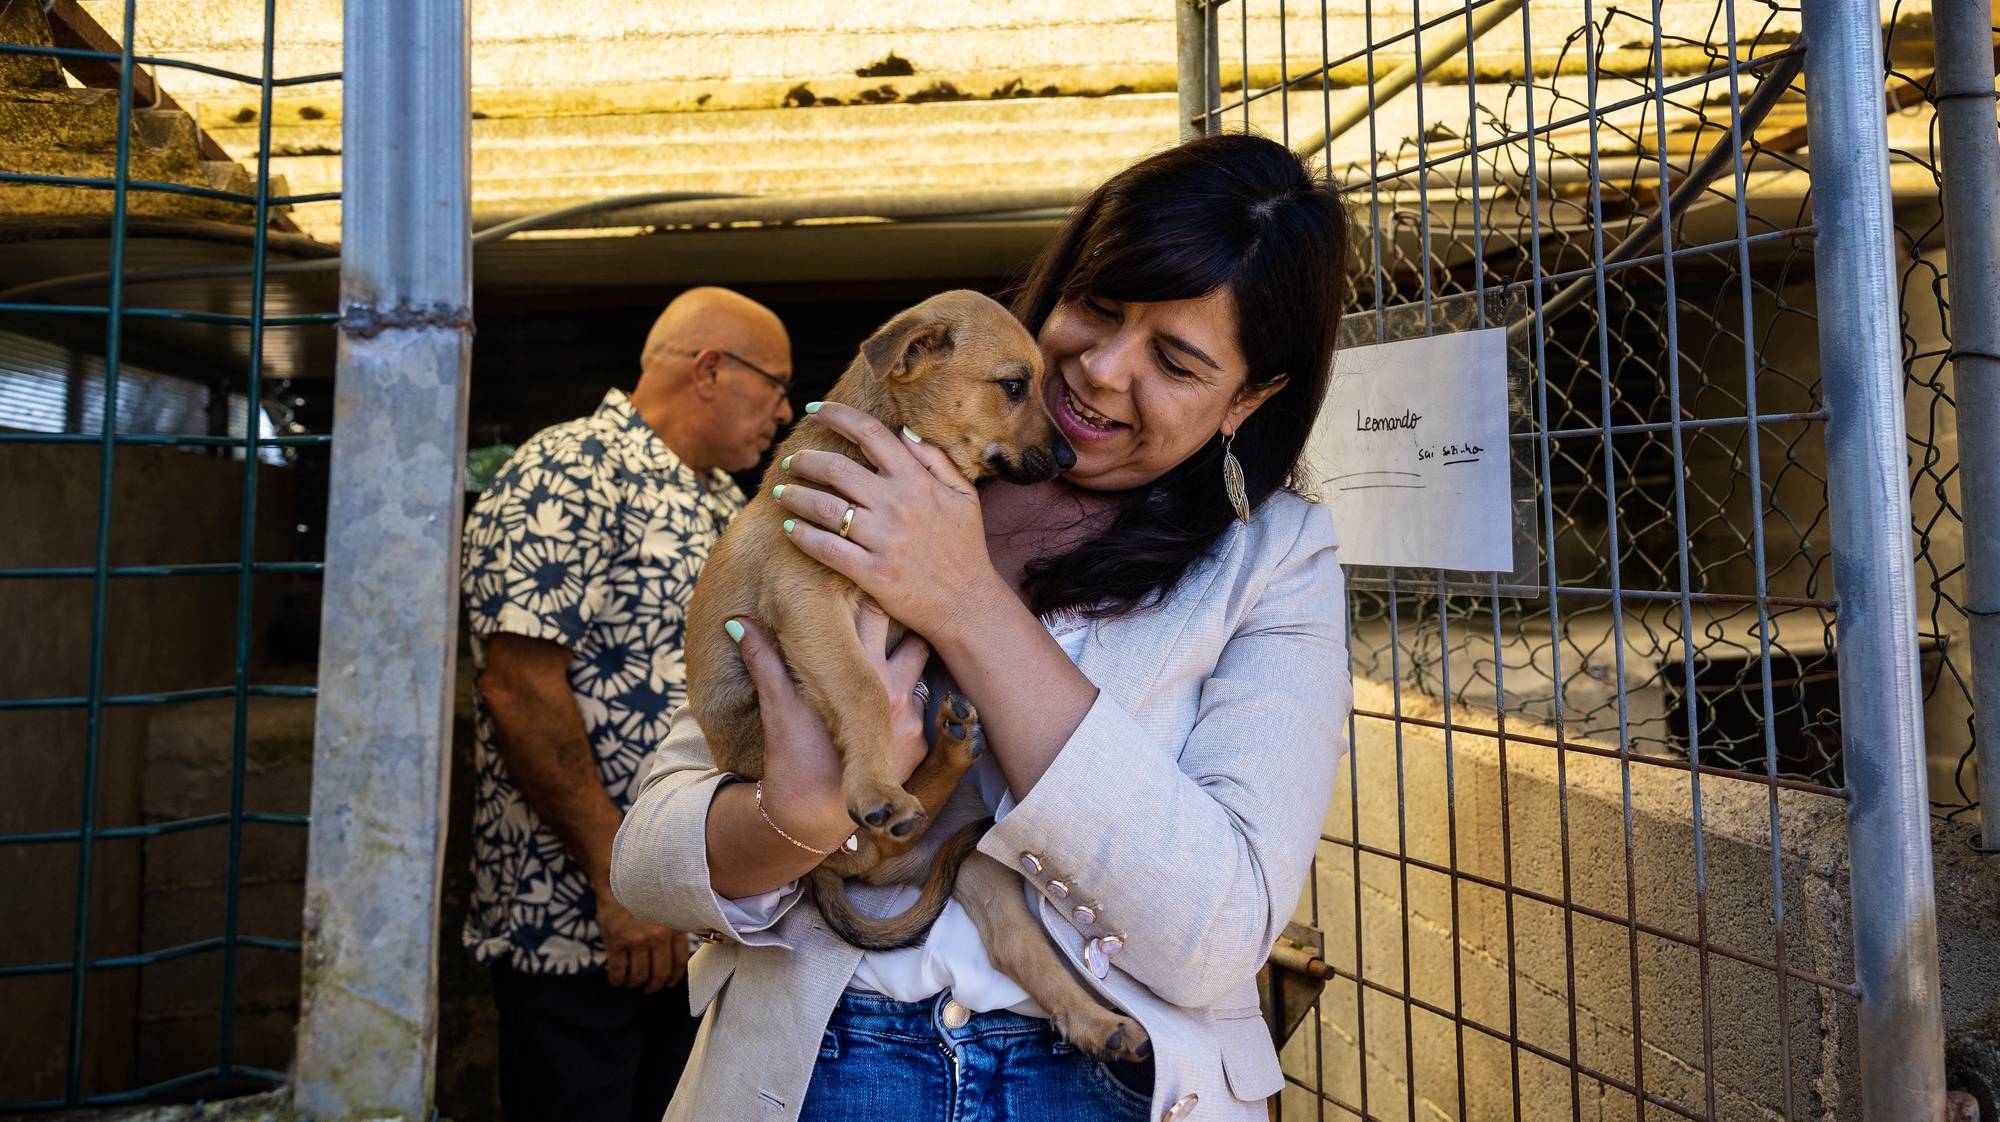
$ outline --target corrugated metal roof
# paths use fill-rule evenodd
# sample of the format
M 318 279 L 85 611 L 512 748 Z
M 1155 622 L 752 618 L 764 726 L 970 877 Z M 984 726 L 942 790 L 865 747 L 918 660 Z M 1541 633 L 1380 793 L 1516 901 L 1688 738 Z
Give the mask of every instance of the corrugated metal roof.
M 953 0 L 828 4 L 789 0 L 576 5 L 533 0 L 472 0 L 474 220 L 481 227 L 553 207 L 643 192 L 698 191 L 757 196 L 751 201 L 605 214 L 571 235 L 521 238 L 481 248 L 477 268 L 482 292 L 584 291 L 694 283 L 831 283 L 886 278 L 988 278 L 1018 265 L 1048 232 L 1051 211 L 1141 155 L 1172 143 L 1177 134 L 1172 0 Z M 1331 146 L 1336 177 L 1349 184 L 1458 151 L 1529 120 L 1520 71 L 1534 69 L 1542 229 L 1580 230 L 1588 221 L 1589 123 L 1583 0 L 1535 0 L 1433 71 L 1421 91 L 1392 98 Z M 1413 0 L 1329 0 L 1323 33 L 1318 3 L 1257 2 L 1220 7 L 1219 42 L 1225 104 L 1237 101 L 1244 66 L 1255 101 L 1225 118 L 1281 137 L 1280 103 L 1290 105 L 1294 144 L 1344 98 L 1418 54 Z M 1657 194 L 1661 171 L 1647 156 L 1664 115 L 1670 178 L 1727 134 L 1727 83 L 1694 83 L 1654 105 L 1652 13 L 1592 4 L 1599 55 L 1597 106 L 1627 99 L 1596 118 L 1610 226 Z M 234 0 L 183 0 L 139 7 L 138 50 L 253 74 L 262 68 L 261 6 Z M 278 90 L 271 118 L 274 170 L 296 194 L 339 189 L 341 86 L 329 83 Z M 1365 199 L 1383 206 L 1385 252 L 1416 261 L 1418 216 L 1425 204 L 1437 230 L 1468 226 L 1473 157 L 1433 166 L 1420 194 L 1414 174 Z M 254 161 L 259 131 L 257 90 L 208 75 L 165 68 L 158 79 L 237 160 Z M 342 36 L 340 0 L 290 0 L 279 6 L 272 72 L 289 76 L 338 70 Z M 1662 0 L 1658 40 L 1669 81 L 1716 70 L 1724 34 L 1717 0 Z M 1476 165 L 1490 253 L 1527 234 L 1524 147 L 1482 151 Z M 1751 169 L 1752 204 L 1778 229 L 1801 218 L 1807 154 L 1792 142 L 1787 158 Z M 1737 4 L 1740 55 L 1769 55 L 1797 39 L 1797 12 Z M 803 214 L 867 216 L 922 195 L 931 200 L 930 223 L 816 225 L 793 222 Z M 1883 2 L 1885 17 L 1927 26 L 1891 40 L 1898 50 L 1928 51 L 1928 4 Z M 146 298 L 239 306 L 242 286 L 219 283 L 185 291 L 154 285 Z M 291 217 L 314 238 L 338 240 L 339 203 L 298 206 Z M 1730 208 L 1713 194 L 1685 215 L 1689 236 L 1709 226 L 1726 235 Z M 1027 221 L 935 221 L 956 205 L 980 211 L 1043 207 Z M 324 373 L 323 356 L 287 345 L 270 354 L 279 370 Z M 1892 136 L 1922 142 L 1930 119 L 1923 111 L 1891 115 Z M 1802 133 L 1803 111 L 1795 100 L 1778 106 L 1765 131 Z M 1459 14 L 1435 2 L 1422 7 L 1432 45 Z M 124 0 L 82 0 L 106 27 L 119 26 Z M 323 286 L 302 280 L 284 285 L 281 303 L 314 302 Z M 1280 81 L 1323 70 L 1327 79 L 1279 92 Z M 1447 242 L 1432 249 L 1455 263 L 1473 248 Z
M 892 3 L 824 4 L 769 0 L 724 4 L 560 5 L 521 0 L 478 0 L 472 5 L 476 222 L 609 195 L 668 189 L 775 194 L 1085 186 L 1175 136 L 1172 6 L 1152 0 Z M 262 31 L 256 6 L 211 0 L 141 8 L 138 49 L 253 74 L 261 68 Z M 299 193 L 338 189 L 339 85 L 280 91 L 272 114 L 274 169 Z M 258 135 L 256 91 L 207 75 L 170 71 L 161 79 L 233 155 L 253 157 Z M 284 76 L 339 69 L 342 10 L 336 0 L 289 0 L 280 9 L 273 69 Z M 303 206 L 296 220 L 323 239 L 337 236 L 338 206 Z M 85 0 L 95 16 L 115 22 L 122 0 Z
M 712 190 L 773 196 L 1086 188 L 1129 161 L 1175 140 L 1174 5 L 1167 0 L 935 0 L 925 3 L 746 0 L 729 3 L 567 5 L 528 0 L 473 0 L 475 221 L 482 224 L 529 211 L 613 195 L 662 190 Z M 1415 26 L 1415 0 L 1337 0 L 1322 31 L 1318 4 L 1227 4 L 1218 22 L 1225 83 L 1231 84 L 1247 58 L 1253 87 L 1307 71 Z M 260 70 L 263 35 L 259 6 L 224 0 L 142 6 L 137 33 L 140 50 L 252 73 Z M 281 90 L 272 113 L 274 168 L 296 193 L 338 189 L 339 86 Z M 256 91 L 211 76 L 173 71 L 161 79 L 234 156 L 252 158 L 258 135 Z M 273 69 L 283 76 L 338 70 L 342 9 L 337 0 L 289 0 L 279 8 Z M 1531 8 L 1537 69 L 1581 56 L 1582 0 L 1536 0 Z M 1668 0 L 1661 7 L 1661 41 L 1679 49 L 1719 39 L 1714 0 Z M 1490 33 L 1468 57 L 1478 69 L 1520 67 L 1524 32 L 1518 15 Z M 1334 86 L 1352 86 L 1415 55 L 1414 34 L 1331 70 Z M 1597 6 L 1602 44 L 1644 55 L 1653 40 L 1648 20 Z M 1463 61 L 1441 69 L 1426 94 L 1433 121 L 1464 115 Z M 1797 34 L 1797 14 L 1760 8 L 1741 17 L 1740 36 L 1779 43 Z M 325 240 L 337 237 L 338 203 L 302 207 L 296 221 Z M 1413 97 L 1387 105 L 1377 130 L 1415 132 Z M 1356 132 L 1336 146 L 1335 163 L 1368 160 L 1367 136 Z M 1277 133 L 1276 97 L 1254 106 L 1249 123 Z M 1322 94 L 1316 88 L 1290 96 L 1300 118 L 1316 117 Z M 123 0 L 84 0 L 95 16 L 115 27 Z

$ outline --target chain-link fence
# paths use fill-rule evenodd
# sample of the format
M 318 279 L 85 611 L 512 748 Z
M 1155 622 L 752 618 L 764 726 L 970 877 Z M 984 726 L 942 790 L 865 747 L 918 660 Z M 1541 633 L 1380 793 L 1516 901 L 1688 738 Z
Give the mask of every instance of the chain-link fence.
M 1846 1118 L 1875 1099 L 1860 1061 L 1886 1012 L 1870 936 L 1844 918 L 1872 903 L 1827 866 L 1852 813 L 1912 777 L 1867 760 L 1865 786 L 1853 777 L 1867 586 L 1842 570 L 1839 483 L 1866 473 L 1829 426 L 1847 344 L 1829 348 L 1831 292 L 1825 217 L 1848 193 L 1824 171 L 1839 124 L 1815 118 L 1821 165 L 1807 142 L 1808 22 L 1857 19 L 1778 4 L 1700 0 L 1631 7 L 1580 2 L 1342 3 L 1229 0 L 1184 10 L 1181 103 L 1198 129 L 1252 129 L 1284 141 L 1325 169 L 1358 220 L 1359 282 L 1342 337 L 1347 347 L 1493 326 L 1508 329 L 1515 489 L 1515 571 L 1490 574 L 1350 568 L 1356 707 L 1352 780 L 1331 815 L 1299 938 L 1332 980 L 1307 1030 L 1286 1046 L 1285 1118 Z M 1840 31 L 1887 43 L 1888 83 L 1867 82 L 1894 156 L 1886 165 L 1900 268 L 1921 624 L 1897 640 L 1925 701 L 1889 719 L 1911 747 L 1931 727 L 1934 787 L 1945 810 L 1972 804 L 1970 720 L 1956 483 L 1932 117 L 1929 7 L 1906 6 Z M 1919 874 L 1897 886 L 1928 901 L 1928 848 Z M 1903 1036 L 1921 1054 L 1936 1046 L 1918 1018 Z M 1897 695 L 1892 674 L 1862 689 Z M 1837 619 L 1855 651 L 1836 651 Z

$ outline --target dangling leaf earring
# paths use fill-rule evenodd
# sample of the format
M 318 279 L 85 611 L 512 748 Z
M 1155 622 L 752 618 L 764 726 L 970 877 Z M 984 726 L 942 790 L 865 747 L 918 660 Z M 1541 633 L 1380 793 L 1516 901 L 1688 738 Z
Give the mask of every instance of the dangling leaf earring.
M 1245 523 L 1250 522 L 1250 511 L 1242 467 L 1231 451 L 1234 433 L 1225 433 L 1223 449 L 1223 475 L 1226 494 L 1238 518 Z

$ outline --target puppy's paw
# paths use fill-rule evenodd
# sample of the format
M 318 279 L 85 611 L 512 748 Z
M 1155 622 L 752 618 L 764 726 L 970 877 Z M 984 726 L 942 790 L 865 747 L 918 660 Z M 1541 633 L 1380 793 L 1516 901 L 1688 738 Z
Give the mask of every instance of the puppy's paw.
M 1079 1049 L 1101 1061 L 1143 1061 L 1151 1056 L 1150 1037 L 1136 1021 L 1122 1016 L 1093 1002 L 1087 1002 L 1055 1014 L 1053 1018 L 1060 1032 Z
M 937 716 L 938 748 L 962 759 L 967 762 L 975 761 L 986 754 L 986 741 L 975 707 L 960 695 L 952 692 L 939 707 Z
M 850 792 L 847 809 L 851 819 L 860 827 L 879 836 L 900 840 L 915 836 L 927 822 L 927 815 L 919 801 L 900 787 L 866 787 L 857 792 Z

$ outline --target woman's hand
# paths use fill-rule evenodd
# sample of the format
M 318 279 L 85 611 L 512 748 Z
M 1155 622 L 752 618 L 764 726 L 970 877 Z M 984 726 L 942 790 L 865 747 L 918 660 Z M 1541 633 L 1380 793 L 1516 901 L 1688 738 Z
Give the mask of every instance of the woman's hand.
M 982 603 L 1012 595 L 989 557 L 977 491 L 938 448 L 892 433 L 873 416 L 837 403 L 825 402 L 807 420 L 824 425 L 858 445 L 873 468 L 836 453 L 812 450 L 797 453 L 786 470 L 790 476 L 777 500 L 795 517 L 790 537 L 799 549 L 849 578 L 892 616 L 913 630 L 935 638 L 980 618 Z M 855 511 L 845 540 L 838 532 L 850 504 Z
M 846 811 L 841 782 L 842 761 L 825 723 L 794 683 L 777 650 L 749 620 L 739 620 L 745 632 L 738 646 L 759 698 L 765 743 L 763 792 L 766 813 L 787 833 L 818 849 L 833 849 L 855 831 Z M 893 773 L 898 782 L 905 782 L 927 753 L 923 710 L 913 694 L 931 652 L 926 641 L 916 633 L 907 633 L 892 653 L 884 657 L 890 621 L 880 607 L 864 599 L 856 611 L 854 626 L 864 649 L 869 653 L 890 705 Z

